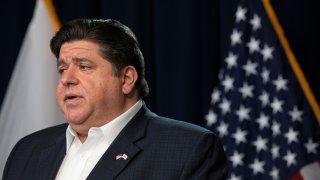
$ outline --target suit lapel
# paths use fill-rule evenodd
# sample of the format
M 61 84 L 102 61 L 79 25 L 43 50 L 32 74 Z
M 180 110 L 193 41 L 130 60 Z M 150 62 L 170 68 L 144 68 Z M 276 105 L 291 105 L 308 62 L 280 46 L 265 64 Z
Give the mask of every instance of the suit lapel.
M 140 110 L 126 126 L 120 133 L 104 154 L 95 167 L 89 175 L 87 179 L 89 180 L 104 179 L 113 179 L 131 162 L 134 157 L 138 155 L 141 150 L 135 143 L 136 142 L 145 136 L 145 133 L 148 121 L 148 117 L 147 115 L 151 112 L 144 106 Z
M 39 162 L 37 168 L 37 172 L 39 172 L 37 179 L 55 179 L 55 177 L 62 162 L 66 152 L 66 146 L 65 133 L 57 138 L 55 143 L 41 151 L 39 157 Z
M 122 142 L 121 144 L 117 143 L 112 148 L 110 147 L 99 161 L 95 168 L 94 168 L 90 174 L 87 179 L 90 180 L 90 179 L 94 180 L 99 179 L 114 179 L 127 165 L 138 153 L 141 150 L 138 148 L 130 142 Z M 126 158 L 121 158 L 117 159 L 118 154 L 120 156 L 128 157 Z

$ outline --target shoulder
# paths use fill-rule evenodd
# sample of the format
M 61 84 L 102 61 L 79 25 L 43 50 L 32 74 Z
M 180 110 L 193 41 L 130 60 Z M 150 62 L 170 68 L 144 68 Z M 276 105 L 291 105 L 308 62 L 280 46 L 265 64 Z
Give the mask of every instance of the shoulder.
M 157 128 L 162 128 L 166 129 L 170 131 L 174 130 L 176 131 L 188 133 L 212 133 L 211 131 L 203 127 L 193 124 L 180 120 L 173 119 L 159 116 L 152 116 L 154 117 L 150 119 L 150 126 L 153 126 Z
M 4 171 L 4 177 L 6 176 L 17 179 L 21 174 L 17 173 L 17 171 L 22 171 L 24 175 L 29 174 L 29 177 L 31 177 L 31 174 L 34 174 L 35 167 L 29 165 L 37 164 L 41 154 L 44 150 L 57 144 L 57 141 L 61 146 L 65 140 L 65 132 L 68 124 L 62 124 L 55 126 L 51 127 L 38 131 L 26 136 L 18 141 L 12 150 L 7 160 Z
M 17 144 L 39 144 L 43 143 L 46 144 L 55 140 L 62 135 L 65 135 L 62 137 L 65 137 L 66 127 L 67 129 L 68 124 L 64 123 L 66 124 L 62 124 L 46 128 L 35 132 L 26 136 L 20 140 Z
M 57 144 L 57 143 L 61 144 L 61 142 L 65 142 L 65 133 L 67 126 L 67 124 L 62 124 L 60 125 L 59 125 L 40 130 L 24 137 L 17 142 L 12 150 L 8 159 L 8 161 L 11 161 L 11 159 L 15 159 L 17 161 L 21 161 L 18 159 L 23 159 L 32 155 L 37 156 L 40 151 L 47 148 Z
M 55 137 L 58 135 L 62 134 L 60 133 L 65 133 L 68 126 L 69 125 L 65 123 L 63 124 L 62 124 L 46 128 L 35 132 L 23 138 L 27 140 L 30 139 L 43 139 Z
M 157 154 L 162 157 L 170 157 L 172 161 L 181 162 L 183 167 L 193 169 L 202 165 L 200 164 L 206 164 L 205 167 L 212 167 L 215 163 L 220 164 L 222 168 L 226 168 L 226 157 L 223 148 L 222 144 L 218 136 L 211 131 L 203 127 L 197 125 L 182 121 L 159 116 L 155 114 L 151 114 L 153 115 L 149 115 L 145 141 L 141 141 L 147 148 L 143 149 L 147 152 L 147 149 L 152 149 L 151 153 L 153 153 L 154 148 L 161 152 Z M 206 159 L 206 162 L 202 161 L 202 160 Z M 171 155 L 175 156 L 173 157 Z
M 221 141 L 218 136 L 211 131 L 197 125 L 177 120 L 156 116 L 150 119 L 149 127 L 153 130 L 149 130 L 149 134 L 152 134 L 152 142 L 156 142 L 153 146 L 148 143 L 148 145 L 153 147 L 153 149 L 157 149 L 162 152 L 157 154 L 165 159 L 170 159 L 170 163 L 176 167 L 180 167 L 181 172 L 180 179 L 226 179 L 228 171 L 227 160 Z M 164 163 L 166 166 L 170 166 L 168 164 Z
M 183 138 L 196 138 L 203 135 L 211 136 L 215 138 L 216 138 L 216 135 L 211 131 L 203 127 L 190 123 L 180 120 L 178 120 L 161 116 L 158 115 L 151 111 L 145 106 L 143 106 L 143 107 L 140 111 L 136 116 L 136 120 L 135 121 L 134 119 L 132 124 L 136 124 L 133 128 L 141 128 L 145 127 L 147 135 L 150 135 L 155 134 L 155 136 L 160 137 L 171 136 L 171 139 L 182 137 Z
M 178 142 L 186 142 L 187 144 L 191 144 L 195 145 L 197 142 L 202 141 L 206 141 L 206 143 L 219 141 L 218 137 L 211 131 L 203 127 L 183 121 L 154 115 L 149 120 L 148 128 L 147 132 L 149 135 L 153 134 L 158 137 L 168 139 L 168 141 Z

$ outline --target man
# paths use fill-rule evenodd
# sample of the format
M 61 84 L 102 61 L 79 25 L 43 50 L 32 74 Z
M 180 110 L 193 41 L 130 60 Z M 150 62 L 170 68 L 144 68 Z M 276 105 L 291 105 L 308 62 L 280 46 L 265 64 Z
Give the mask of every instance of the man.
M 188 179 L 225 179 L 227 174 L 226 158 L 221 144 L 217 137 L 211 132 L 203 128 L 183 122 L 161 117 L 149 111 L 142 100 L 148 93 L 148 86 L 144 76 L 144 60 L 135 36 L 131 30 L 116 20 L 100 20 L 78 19 L 65 24 L 51 40 L 51 49 L 57 58 L 57 67 L 60 74 L 56 97 L 58 104 L 68 123 L 45 129 L 27 136 L 18 142 L 9 156 L 4 172 L 3 179 L 7 180 L 16 179 L 55 179 L 59 180 L 88 179 L 96 180 L 101 179 L 147 180 Z

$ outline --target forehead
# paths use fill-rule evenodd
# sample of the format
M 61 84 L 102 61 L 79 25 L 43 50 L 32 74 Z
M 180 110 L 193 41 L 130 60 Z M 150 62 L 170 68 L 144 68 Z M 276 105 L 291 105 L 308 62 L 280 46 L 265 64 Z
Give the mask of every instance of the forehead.
M 80 40 L 76 40 L 78 41 L 67 42 L 62 45 L 60 49 L 59 58 L 59 59 L 64 60 L 68 59 L 69 58 L 79 57 L 79 58 L 83 57 L 94 56 L 100 56 L 99 53 L 99 45 L 95 43 L 88 41 Z

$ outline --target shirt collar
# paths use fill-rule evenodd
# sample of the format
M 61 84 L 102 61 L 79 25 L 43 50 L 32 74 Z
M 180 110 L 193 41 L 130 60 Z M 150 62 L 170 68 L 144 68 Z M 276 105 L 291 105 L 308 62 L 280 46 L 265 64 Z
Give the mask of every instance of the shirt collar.
M 108 123 L 102 126 L 97 128 L 101 129 L 105 139 L 109 145 L 110 145 L 121 131 L 126 125 L 134 116 L 141 108 L 143 104 L 142 100 L 139 100 L 138 102 L 125 112 L 116 118 L 112 120 Z M 78 138 L 77 133 L 72 129 L 70 125 L 69 125 L 66 132 L 66 150 L 68 151 L 72 143 L 75 138 Z

